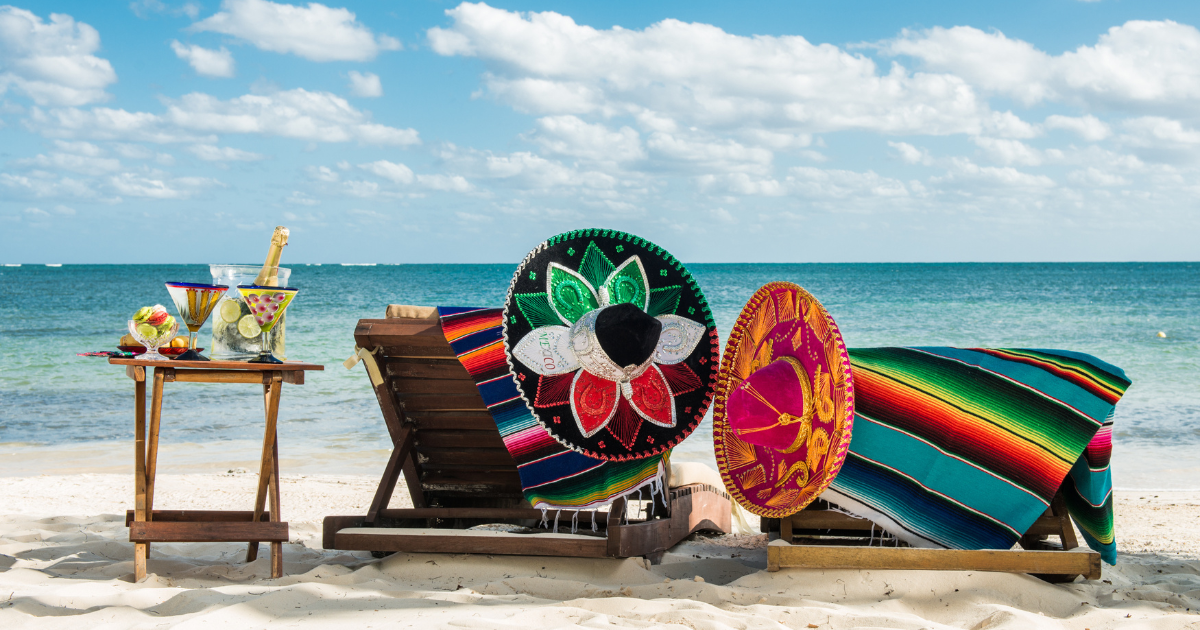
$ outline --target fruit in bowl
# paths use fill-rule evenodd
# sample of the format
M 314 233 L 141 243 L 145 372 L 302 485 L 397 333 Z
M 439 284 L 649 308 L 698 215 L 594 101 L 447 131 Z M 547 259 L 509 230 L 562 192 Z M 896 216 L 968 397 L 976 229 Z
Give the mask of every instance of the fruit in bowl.
M 178 324 L 162 305 L 156 305 L 152 307 L 142 307 L 137 309 L 128 323 L 129 334 L 121 338 L 121 348 L 129 348 L 144 347 L 147 351 L 139 358 L 153 360 L 166 360 L 157 350 L 161 347 L 169 349 L 178 329 Z M 185 348 L 187 344 L 187 339 L 180 339 Z M 133 343 L 126 344 L 129 340 Z

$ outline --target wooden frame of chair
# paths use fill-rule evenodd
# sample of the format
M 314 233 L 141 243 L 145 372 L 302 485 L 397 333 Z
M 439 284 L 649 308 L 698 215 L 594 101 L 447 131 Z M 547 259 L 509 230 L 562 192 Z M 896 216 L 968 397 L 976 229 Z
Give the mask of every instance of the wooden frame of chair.
M 581 515 L 577 534 L 559 533 L 558 515 L 531 508 L 523 496 L 516 464 L 506 449 L 474 383 L 444 337 L 437 316 L 425 308 L 424 317 L 359 320 L 354 335 L 358 347 L 369 350 L 367 370 L 394 447 L 366 516 L 328 516 L 324 519 L 323 546 L 327 549 L 596 557 L 660 557 L 661 553 L 692 533 L 702 530 L 728 532 L 732 529 L 729 497 L 722 489 L 696 484 L 670 490 L 666 497 L 658 494 L 646 518 L 631 518 L 629 502 L 621 500 L 595 515 L 597 536 L 587 515 Z M 554 533 L 521 534 L 462 530 L 478 524 L 507 523 L 536 527 L 546 517 L 555 521 Z M 402 476 L 414 506 L 407 509 L 389 509 L 388 504 Z
M 909 548 L 893 538 L 881 538 L 882 529 L 867 519 L 857 518 L 834 509 L 823 501 L 817 501 L 794 515 L 779 519 L 763 519 L 763 532 L 773 528 L 771 521 L 778 522 L 781 543 L 774 543 L 768 547 L 768 571 L 777 571 L 782 568 L 836 569 L 907 569 L 1030 573 L 1051 581 L 1069 581 L 1080 575 L 1088 579 L 1099 579 L 1101 575 L 1101 559 L 1098 553 L 1079 546 L 1063 497 L 1060 491 L 1046 510 L 1019 541 L 1020 550 L 969 550 Z M 1058 536 L 1059 544 L 1048 541 L 1049 536 Z

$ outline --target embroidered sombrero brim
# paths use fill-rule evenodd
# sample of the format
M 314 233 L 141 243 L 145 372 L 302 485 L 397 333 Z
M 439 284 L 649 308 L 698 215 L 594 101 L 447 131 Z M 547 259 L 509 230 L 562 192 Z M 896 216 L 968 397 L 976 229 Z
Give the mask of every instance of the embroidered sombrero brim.
M 589 229 L 570 232 L 551 238 L 528 255 L 515 274 L 506 299 L 504 329 L 506 355 L 518 388 L 537 421 L 560 443 L 592 458 L 620 461 L 652 456 L 670 449 L 696 428 L 710 406 L 718 363 L 719 341 L 711 313 L 699 286 L 681 263 L 661 248 L 639 237 L 612 230 Z
M 713 418 L 713 435 L 716 461 L 726 487 L 738 503 L 754 514 L 776 519 L 802 510 L 830 484 L 843 463 L 850 442 L 854 410 L 854 387 L 849 358 L 840 331 L 822 305 L 800 286 L 785 282 L 772 282 L 759 289 L 747 303 L 729 336 L 717 381 Z

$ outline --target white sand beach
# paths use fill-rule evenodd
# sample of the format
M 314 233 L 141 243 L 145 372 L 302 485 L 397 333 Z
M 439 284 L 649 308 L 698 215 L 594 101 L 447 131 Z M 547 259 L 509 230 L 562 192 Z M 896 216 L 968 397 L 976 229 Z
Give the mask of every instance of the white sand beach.
M 146 581 L 132 584 L 132 550 L 122 516 L 133 500 L 132 475 L 81 474 L 0 478 L 0 628 L 145 628 L 171 626 L 467 628 L 669 627 L 674 628 L 1069 628 L 1074 630 L 1116 628 L 1200 628 L 1200 543 L 1193 533 L 1200 516 L 1200 492 L 1117 492 L 1116 510 L 1120 560 L 1116 567 L 1105 566 L 1103 580 L 1055 585 L 1024 575 L 972 572 L 766 570 L 766 535 L 690 540 L 672 550 L 658 566 L 639 559 L 603 560 L 398 553 L 379 560 L 369 554 L 321 550 L 320 523 L 324 515 L 364 513 L 377 479 L 367 476 L 283 476 L 281 504 L 293 538 L 285 547 L 285 578 L 271 580 L 265 552 L 255 563 L 243 564 L 244 544 L 155 544 Z M 252 503 L 255 475 L 241 471 L 227 474 L 159 475 L 156 508 L 246 509 Z

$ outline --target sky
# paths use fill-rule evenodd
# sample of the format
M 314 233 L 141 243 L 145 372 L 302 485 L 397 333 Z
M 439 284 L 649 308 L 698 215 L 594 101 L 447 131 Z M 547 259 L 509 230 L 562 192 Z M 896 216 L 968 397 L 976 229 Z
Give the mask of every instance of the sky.
M 176 263 L 255 262 L 264 258 L 274 225 L 292 230 L 284 263 L 513 263 L 554 233 L 589 227 L 620 229 L 650 239 L 687 262 L 1171 261 L 1200 259 L 1200 2 L 1044 0 L 1006 3 L 821 1 L 759 2 L 344 2 L 291 4 L 266 0 L 96 2 L 63 0 L 0 5 L 0 263 Z

